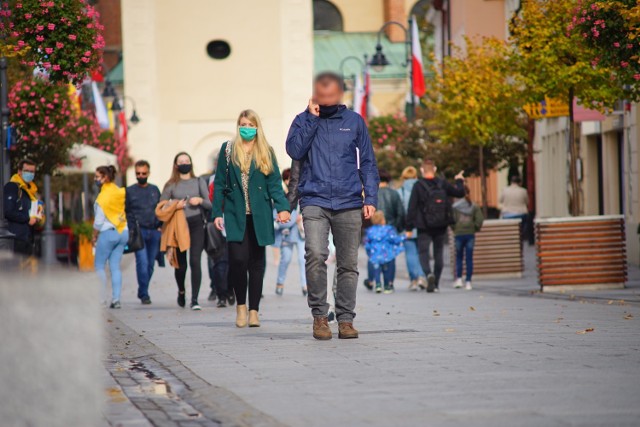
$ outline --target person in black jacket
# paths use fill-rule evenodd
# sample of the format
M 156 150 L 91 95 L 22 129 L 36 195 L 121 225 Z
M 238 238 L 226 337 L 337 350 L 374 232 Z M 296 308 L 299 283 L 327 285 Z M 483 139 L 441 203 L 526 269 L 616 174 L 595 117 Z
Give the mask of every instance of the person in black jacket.
M 33 182 L 36 170 L 36 163 L 28 159 L 19 161 L 17 173 L 13 175 L 10 181 L 4 186 L 4 214 L 8 224 L 8 230 L 15 235 L 14 240 L 14 252 L 26 255 L 31 255 L 33 251 L 33 226 L 38 222 L 38 217 L 31 214 L 32 203 L 37 203 L 37 188 Z
M 162 224 L 155 215 L 155 209 L 159 201 L 161 194 L 158 187 L 147 182 L 150 172 L 150 164 L 144 160 L 140 160 L 135 163 L 135 172 L 137 183 L 127 187 L 126 194 L 125 210 L 127 215 L 127 220 L 131 228 L 137 220 L 144 242 L 144 247 L 135 252 L 138 287 L 138 297 L 144 305 L 151 304 L 148 288 L 154 270 L 155 260 L 160 250 L 160 243 L 161 235 L 160 228 Z
M 436 176 L 437 167 L 432 159 L 425 159 L 421 169 L 423 176 L 413 187 L 409 203 L 405 227 L 409 239 L 414 228 L 418 229 L 418 238 L 417 242 L 421 266 L 427 277 L 427 292 L 439 292 L 439 282 L 443 268 L 443 254 L 444 246 L 447 240 L 447 227 L 453 223 L 453 213 L 449 197 L 461 198 L 465 196 L 464 181 L 464 171 L 459 172 L 455 177 L 455 187 L 445 180 Z M 430 265 L 430 246 L 433 242 L 434 260 L 433 274 Z

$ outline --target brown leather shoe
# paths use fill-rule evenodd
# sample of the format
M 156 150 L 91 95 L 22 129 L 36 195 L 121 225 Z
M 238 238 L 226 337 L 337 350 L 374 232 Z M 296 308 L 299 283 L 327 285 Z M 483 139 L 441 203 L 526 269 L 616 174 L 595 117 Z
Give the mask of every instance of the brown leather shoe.
M 332 339 L 332 332 L 329 326 L 327 317 L 314 317 L 313 332 L 313 338 L 320 340 L 328 340 Z
M 358 331 L 353 327 L 353 323 L 351 322 L 340 322 L 339 325 L 339 338 L 342 339 L 351 339 L 358 338 Z

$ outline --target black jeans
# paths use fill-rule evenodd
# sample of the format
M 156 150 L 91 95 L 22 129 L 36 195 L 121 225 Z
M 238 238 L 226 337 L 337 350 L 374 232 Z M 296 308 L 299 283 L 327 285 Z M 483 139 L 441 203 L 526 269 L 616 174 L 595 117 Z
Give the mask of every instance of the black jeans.
M 205 241 L 204 226 L 204 222 L 201 216 L 194 216 L 187 219 L 189 229 L 191 244 L 189 251 L 189 266 L 191 269 L 191 282 L 192 294 L 191 296 L 192 302 L 197 302 L 202 276 L 201 260 Z M 175 276 L 178 288 L 181 294 L 185 292 L 185 283 L 187 268 L 187 252 L 178 251 L 177 257 L 180 267 L 175 270 Z
M 214 291 L 219 299 L 226 299 L 233 290 L 228 288 L 228 273 L 229 267 L 228 250 L 225 249 L 224 253 L 219 258 L 213 259 L 211 257 L 207 257 L 208 261 L 208 266 L 211 290 Z
M 265 247 L 258 245 L 253 222 L 251 215 L 247 215 L 245 233 L 242 242 L 228 242 L 229 262 L 229 273 L 228 278 L 233 287 L 238 305 L 245 305 L 247 300 L 247 288 L 249 296 L 249 310 L 259 310 L 259 306 L 262 293 L 264 276 L 266 265 L 266 256 Z
M 433 243 L 434 263 L 434 273 L 436 280 L 436 287 L 438 287 L 443 268 L 443 253 L 445 244 L 447 240 L 447 231 L 435 233 L 431 233 L 419 230 L 417 242 L 420 262 L 425 275 L 431 274 L 430 259 L 430 249 L 431 243 Z

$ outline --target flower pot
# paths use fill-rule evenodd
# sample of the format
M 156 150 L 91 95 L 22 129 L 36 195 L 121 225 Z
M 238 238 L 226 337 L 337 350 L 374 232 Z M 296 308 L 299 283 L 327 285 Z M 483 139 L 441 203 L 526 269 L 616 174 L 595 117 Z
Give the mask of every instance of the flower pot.
M 93 246 L 91 242 L 88 238 L 84 236 L 80 236 L 78 246 L 78 267 L 80 271 L 94 271 L 94 259 Z

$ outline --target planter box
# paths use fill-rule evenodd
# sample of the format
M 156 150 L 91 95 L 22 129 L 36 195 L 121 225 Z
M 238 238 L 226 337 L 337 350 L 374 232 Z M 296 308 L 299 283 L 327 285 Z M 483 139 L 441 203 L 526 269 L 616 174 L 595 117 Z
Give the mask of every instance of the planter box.
M 499 219 L 497 220 L 485 220 L 481 231 L 476 234 L 473 260 L 474 264 L 473 278 L 481 279 L 502 278 L 522 278 L 524 267 L 522 246 L 520 238 L 520 219 Z M 450 240 L 451 268 L 455 278 L 455 245 L 452 231 L 450 231 Z
M 613 216 L 596 216 L 540 219 L 536 220 L 536 240 L 538 279 L 542 290 L 546 292 L 560 292 L 577 289 L 590 290 L 624 288 L 627 276 L 624 217 L 620 215 Z

